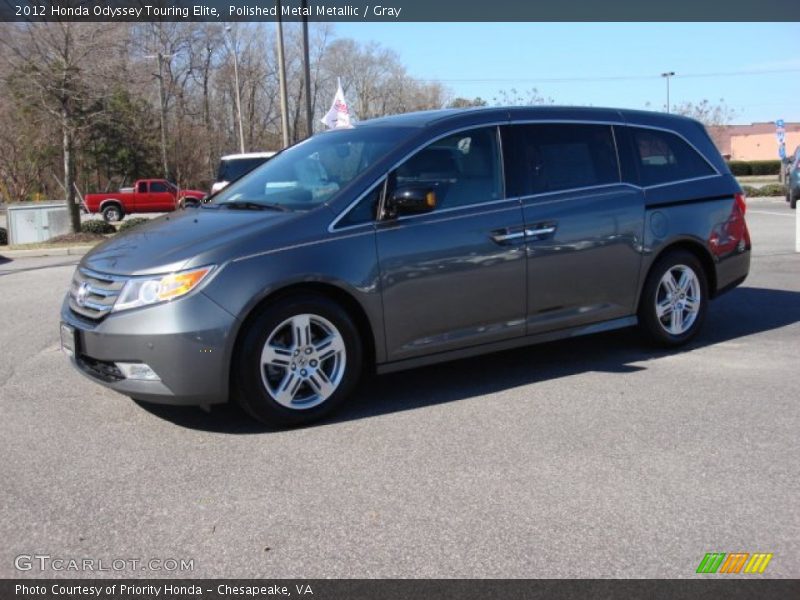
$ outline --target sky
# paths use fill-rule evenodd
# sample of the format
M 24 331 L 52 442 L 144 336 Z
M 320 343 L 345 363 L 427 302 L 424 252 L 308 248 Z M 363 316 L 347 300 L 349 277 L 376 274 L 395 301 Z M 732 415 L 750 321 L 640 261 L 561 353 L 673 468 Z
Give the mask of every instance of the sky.
M 733 112 L 735 124 L 779 120 L 800 121 L 800 23 L 353 23 L 337 23 L 335 30 L 337 36 L 377 42 L 395 50 L 412 77 L 442 81 L 454 96 L 485 98 L 491 105 L 501 89 L 524 91 L 534 88 L 557 104 L 586 105 L 662 110 L 666 103 L 666 82 L 660 73 L 676 72 L 670 81 L 670 105 L 708 100 L 716 104 L 722 99 Z

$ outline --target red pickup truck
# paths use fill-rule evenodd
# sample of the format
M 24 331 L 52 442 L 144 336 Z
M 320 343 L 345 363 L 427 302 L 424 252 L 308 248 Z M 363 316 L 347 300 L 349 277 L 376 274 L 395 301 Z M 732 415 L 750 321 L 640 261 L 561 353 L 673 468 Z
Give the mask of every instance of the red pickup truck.
M 118 192 L 109 193 L 87 194 L 84 199 L 87 210 L 92 213 L 102 213 L 105 220 L 109 222 L 122 220 L 126 214 L 154 212 L 169 212 L 188 205 L 196 205 L 202 202 L 205 192 L 194 190 L 179 189 L 173 184 L 163 179 L 144 179 L 136 181 L 133 188 L 121 188 Z

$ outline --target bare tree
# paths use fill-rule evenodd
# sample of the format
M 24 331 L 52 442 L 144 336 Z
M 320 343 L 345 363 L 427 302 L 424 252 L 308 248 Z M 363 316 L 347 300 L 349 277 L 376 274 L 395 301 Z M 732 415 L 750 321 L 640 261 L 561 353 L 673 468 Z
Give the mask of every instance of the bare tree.
M 75 200 L 75 140 L 78 132 L 92 117 L 90 106 L 97 106 L 96 100 L 109 91 L 108 82 L 113 72 L 109 67 L 118 53 L 119 28 L 114 24 L 97 24 L 66 22 L 47 23 L 4 24 L 0 34 L 0 42 L 5 50 L 2 54 L 12 73 L 14 92 L 19 99 L 37 107 L 59 125 L 63 163 L 63 184 L 70 213 L 72 230 L 76 232 L 80 230 L 80 212 Z

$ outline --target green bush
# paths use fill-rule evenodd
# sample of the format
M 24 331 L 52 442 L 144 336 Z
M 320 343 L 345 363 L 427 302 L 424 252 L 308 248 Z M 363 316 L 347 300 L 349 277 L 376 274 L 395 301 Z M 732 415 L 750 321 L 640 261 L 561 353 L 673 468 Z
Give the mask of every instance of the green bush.
M 755 197 L 760 195 L 760 188 L 748 185 L 742 185 L 742 189 L 744 193 L 747 197 Z
M 779 175 L 782 164 L 780 160 L 764 160 L 762 161 L 751 161 L 750 163 L 753 176 L 764 175 Z
M 130 218 L 122 222 L 119 228 L 120 232 L 128 230 L 149 221 L 149 219 L 138 217 Z
M 0 245 L 7 245 L 8 243 L 7 233 L 6 229 L 2 228 L 0 228 Z
M 81 233 L 102 234 L 108 234 L 115 233 L 116 231 L 115 227 L 109 223 L 101 220 L 90 220 L 81 225 Z
M 786 189 L 784 185 L 777 183 L 774 183 L 762 186 L 757 190 L 757 195 L 764 196 L 784 196 L 786 192 Z
M 757 186 L 743 185 L 742 188 L 746 196 L 751 197 L 770 197 L 783 196 L 786 194 L 786 190 L 785 186 L 779 183 L 773 183 L 761 186 Z
M 742 176 L 779 175 L 781 167 L 781 160 L 774 160 L 742 161 L 730 161 L 728 165 L 733 175 L 741 177 Z
M 728 163 L 728 165 L 731 171 L 734 176 L 745 176 L 752 175 L 751 167 L 749 162 L 741 161 L 732 161 Z

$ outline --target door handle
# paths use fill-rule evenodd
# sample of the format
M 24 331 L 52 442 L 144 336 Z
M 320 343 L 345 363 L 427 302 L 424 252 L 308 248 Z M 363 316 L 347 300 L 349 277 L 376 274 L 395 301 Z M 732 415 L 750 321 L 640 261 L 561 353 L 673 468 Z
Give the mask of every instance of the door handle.
M 492 238 L 496 243 L 501 244 L 509 242 L 514 240 L 523 238 L 527 233 L 523 231 L 513 232 L 506 232 L 492 234 Z
M 556 225 L 547 225 L 545 226 L 538 226 L 534 228 L 530 229 L 525 228 L 525 235 L 529 237 L 533 237 L 546 236 L 550 235 L 554 233 L 556 229 Z

